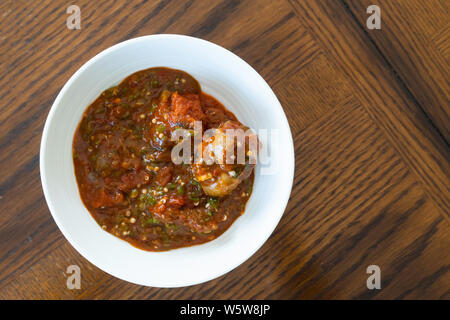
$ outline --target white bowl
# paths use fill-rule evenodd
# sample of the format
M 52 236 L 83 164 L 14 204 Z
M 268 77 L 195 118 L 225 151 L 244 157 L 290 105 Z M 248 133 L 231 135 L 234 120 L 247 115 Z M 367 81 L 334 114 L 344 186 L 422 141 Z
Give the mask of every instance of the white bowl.
M 206 41 L 186 36 L 164 34 L 140 37 L 123 42 L 106 49 L 83 65 L 66 83 L 55 100 L 46 121 L 41 142 L 40 159 L 41 179 L 46 200 L 55 221 L 66 238 L 77 251 L 93 264 L 111 275 L 136 284 L 159 287 L 176 287 L 198 284 L 220 276 L 239 266 L 259 249 L 273 232 L 284 211 L 291 191 L 294 169 L 294 153 L 291 133 L 286 117 L 278 100 L 268 85 L 256 71 L 240 58 L 224 48 Z M 81 202 L 75 177 L 72 156 L 72 145 L 74 133 L 85 109 L 106 89 L 116 84 L 129 75 L 139 70 L 161 66 L 184 70 L 196 78 L 202 86 L 203 91 L 214 96 L 236 115 L 242 123 L 255 129 L 268 129 L 277 131 L 278 137 L 276 143 L 268 141 L 265 146 L 270 152 L 270 161 L 277 164 L 276 173 L 263 175 L 263 165 L 256 165 L 253 193 L 247 204 L 245 213 L 221 236 L 209 243 L 163 252 L 148 252 L 139 249 L 101 229 Z

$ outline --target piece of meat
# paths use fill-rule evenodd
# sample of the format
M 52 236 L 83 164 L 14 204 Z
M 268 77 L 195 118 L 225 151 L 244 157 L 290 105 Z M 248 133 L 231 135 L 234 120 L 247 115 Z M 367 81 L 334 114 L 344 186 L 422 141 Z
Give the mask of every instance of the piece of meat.
M 175 224 L 179 226 L 187 228 L 195 232 L 200 233 L 209 233 L 218 229 L 218 223 L 215 216 L 211 217 L 204 212 L 204 210 L 196 208 L 183 208 L 183 214 L 180 215 L 179 208 L 167 206 L 162 210 L 152 210 L 152 212 L 159 221 L 165 224 Z M 223 219 L 223 214 L 216 218 L 219 219 Z
M 169 199 L 167 203 L 168 203 L 168 206 L 178 207 L 182 207 L 183 206 L 185 202 L 184 197 L 180 196 L 178 196 L 172 195 Z
M 200 99 L 197 94 L 191 94 L 181 95 L 177 92 L 174 92 L 171 97 L 171 110 L 169 114 L 169 121 L 172 127 L 180 126 L 185 127 L 194 128 L 194 121 L 204 121 L 206 118 L 202 108 Z
M 158 171 L 156 178 L 156 181 L 162 186 L 164 186 L 171 181 L 172 177 L 173 168 L 171 167 L 165 167 Z
M 124 192 L 127 192 L 135 188 L 139 185 L 143 185 L 149 183 L 150 183 L 151 179 L 152 176 L 148 173 L 144 171 L 139 171 L 138 173 L 130 172 L 125 174 L 121 176 L 121 182 L 118 186 L 119 189 Z
M 123 194 L 121 191 L 117 190 L 108 190 L 104 188 L 101 188 L 96 190 L 93 194 L 91 201 L 91 205 L 95 208 L 99 208 L 116 206 L 122 204 L 123 202 Z

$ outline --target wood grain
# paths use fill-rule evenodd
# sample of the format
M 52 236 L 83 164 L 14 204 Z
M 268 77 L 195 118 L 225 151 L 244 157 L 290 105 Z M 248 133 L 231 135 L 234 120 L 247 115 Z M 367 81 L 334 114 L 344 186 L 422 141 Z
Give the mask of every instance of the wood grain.
M 65 25 L 67 3 L 63 1 L 11 1 L 0 4 L 0 140 L 0 299 L 266 299 L 373 299 L 450 299 L 450 267 L 448 145 L 448 81 L 441 81 L 448 66 L 448 15 L 441 9 L 446 2 L 435 0 L 424 3 L 418 1 L 380 2 L 389 12 L 383 11 L 383 30 L 367 32 L 364 22 L 366 1 L 269 1 L 167 1 L 77 1 L 82 13 L 82 30 L 68 30 Z M 81 257 L 61 235 L 46 206 L 39 180 L 39 143 L 46 116 L 55 97 L 68 78 L 86 61 L 102 50 L 125 39 L 153 33 L 178 33 L 201 37 L 228 48 L 251 64 L 270 84 L 284 107 L 294 137 L 296 160 L 294 185 L 286 212 L 272 236 L 254 256 L 230 273 L 201 285 L 172 289 L 147 288 L 121 281 L 103 272 Z M 373 291 L 366 289 L 366 267 L 373 263 L 382 269 L 382 289 Z M 82 275 L 82 290 L 67 290 L 65 269 L 72 264 L 80 265 Z M 415 7 L 427 8 L 417 13 L 417 26 L 406 25 Z
M 396 76 L 396 72 L 387 64 L 383 56 L 368 38 L 365 30 L 361 29 L 351 13 L 346 10 L 345 4 L 339 1 L 325 0 L 327 1 L 311 1 L 291 2 L 298 15 L 308 17 L 301 20 L 309 29 L 326 49 L 326 54 L 340 69 L 352 83 L 355 94 L 361 101 L 368 112 L 396 149 L 410 168 L 418 177 L 427 191 L 429 196 L 433 198 L 439 210 L 447 220 L 450 210 L 450 187 L 449 168 L 450 150 L 446 142 L 435 129 L 435 124 L 430 122 L 423 109 L 404 88 Z
M 436 0 L 427 1 L 413 0 L 401 0 L 393 2 L 387 0 L 376 2 L 382 11 L 382 28 L 384 32 L 376 32 L 379 30 L 373 30 L 367 33 L 395 70 L 401 79 L 432 121 L 448 143 L 450 139 L 450 115 L 449 111 L 450 97 L 450 84 L 448 76 L 450 72 L 449 60 L 445 58 L 445 42 L 448 46 L 448 26 L 450 19 L 449 2 Z M 361 26 L 365 25 L 367 15 L 362 14 L 373 1 L 367 0 L 350 0 L 345 2 L 359 22 Z

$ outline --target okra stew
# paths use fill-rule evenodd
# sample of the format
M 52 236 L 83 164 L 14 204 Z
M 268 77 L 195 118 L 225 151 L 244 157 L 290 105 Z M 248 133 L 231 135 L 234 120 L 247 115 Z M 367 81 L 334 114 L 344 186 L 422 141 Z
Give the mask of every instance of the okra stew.
M 254 178 L 253 165 L 249 165 L 247 153 L 244 164 L 212 163 L 188 163 L 176 164 L 172 161 L 171 152 L 177 142 L 171 139 L 174 130 L 181 128 L 193 131 L 195 121 L 201 121 L 203 130 L 215 128 L 218 136 L 228 128 L 248 129 L 216 99 L 202 92 L 199 84 L 191 75 L 179 70 L 159 67 L 139 71 L 127 77 L 118 85 L 104 91 L 85 111 L 74 136 L 73 145 L 73 158 L 76 178 L 81 198 L 85 206 L 102 229 L 128 242 L 134 246 L 149 251 L 163 251 L 207 242 L 219 236 L 244 212 L 246 204 L 251 194 Z M 211 157 L 224 148 L 213 135 L 210 140 L 202 141 L 200 147 L 210 150 Z

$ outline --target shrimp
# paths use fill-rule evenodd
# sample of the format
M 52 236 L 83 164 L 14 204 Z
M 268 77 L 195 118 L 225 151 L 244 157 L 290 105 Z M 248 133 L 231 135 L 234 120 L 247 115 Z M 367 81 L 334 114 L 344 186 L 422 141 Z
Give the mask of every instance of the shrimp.
M 251 175 L 256 162 L 256 157 L 259 143 L 256 134 L 244 126 L 234 121 L 226 121 L 215 129 L 211 129 L 208 135 L 205 131 L 205 136 L 202 142 L 197 146 L 196 151 L 201 155 L 199 161 L 192 165 L 192 171 L 196 180 L 200 183 L 205 193 L 211 196 L 222 197 L 231 193 L 240 183 Z

